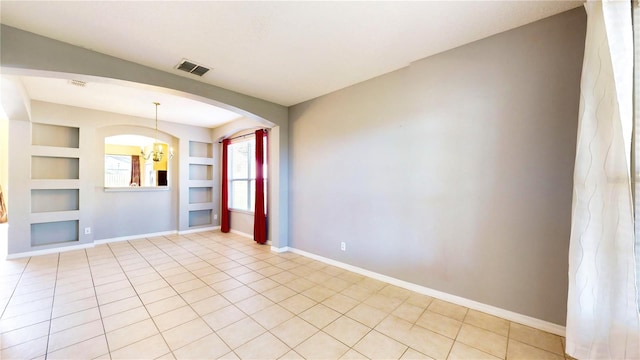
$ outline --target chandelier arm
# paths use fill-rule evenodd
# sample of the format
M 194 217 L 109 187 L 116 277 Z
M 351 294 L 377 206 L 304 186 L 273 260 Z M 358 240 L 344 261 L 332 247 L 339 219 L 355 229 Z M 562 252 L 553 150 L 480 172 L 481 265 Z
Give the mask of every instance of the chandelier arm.
M 155 163 L 161 161 L 164 156 L 163 143 L 160 142 L 158 136 L 158 115 L 157 117 L 159 102 L 153 102 L 155 106 L 155 138 L 153 143 L 149 152 L 147 152 L 145 146 L 141 146 L 141 150 L 140 155 L 146 160 L 152 159 Z M 174 153 L 173 148 L 168 148 L 168 154 L 170 160 L 174 157 Z

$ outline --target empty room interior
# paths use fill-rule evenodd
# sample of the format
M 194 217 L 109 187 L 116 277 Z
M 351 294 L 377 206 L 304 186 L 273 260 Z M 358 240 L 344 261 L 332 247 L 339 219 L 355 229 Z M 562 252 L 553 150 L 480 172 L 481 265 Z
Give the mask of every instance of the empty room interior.
M 574 238 L 588 232 L 588 222 L 576 222 L 582 188 L 577 187 L 583 143 L 589 145 L 582 113 L 590 109 L 584 86 L 590 48 L 605 43 L 590 26 L 597 12 L 581 1 L 265 2 L 1 1 L 0 72 L 2 78 L 0 132 L 0 359 L 588 359 L 605 346 L 588 346 L 571 298 L 584 307 L 587 278 L 573 275 Z M 608 146 L 607 166 L 624 165 L 624 147 Z M 609 293 L 610 309 L 621 296 L 609 289 L 590 293 Z M 626 358 L 634 359 L 633 341 L 626 340 Z M 608 35 L 609 48 L 615 48 L 615 37 Z M 606 339 L 621 332 L 604 330 Z M 608 91 L 594 95 L 602 103 Z

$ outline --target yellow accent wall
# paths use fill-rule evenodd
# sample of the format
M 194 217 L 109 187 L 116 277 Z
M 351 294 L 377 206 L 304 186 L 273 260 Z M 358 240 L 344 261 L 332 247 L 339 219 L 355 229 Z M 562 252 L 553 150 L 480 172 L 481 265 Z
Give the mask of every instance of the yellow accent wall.
M 120 155 L 141 155 L 141 148 L 138 146 L 116 145 L 110 144 L 105 144 L 105 154 Z
M 157 148 L 159 144 L 162 148 L 162 152 L 165 154 L 162 159 L 158 162 L 154 162 L 153 167 L 154 171 L 163 170 L 167 170 L 168 147 L 167 144 L 161 143 L 154 143 L 154 148 Z

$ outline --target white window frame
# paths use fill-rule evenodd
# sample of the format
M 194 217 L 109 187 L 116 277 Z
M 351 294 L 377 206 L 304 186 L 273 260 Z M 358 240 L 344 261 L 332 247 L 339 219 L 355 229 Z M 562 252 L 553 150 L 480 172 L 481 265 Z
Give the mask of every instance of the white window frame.
M 131 174 L 131 155 L 109 154 L 105 154 L 105 187 L 128 187 L 130 182 Z M 109 168 L 108 164 L 116 162 L 118 160 L 118 164 L 125 164 L 125 167 L 121 168 Z M 118 175 L 114 174 L 110 176 L 109 172 L 118 172 L 123 174 Z M 121 178 L 122 183 L 118 183 L 116 179 Z M 115 160 L 111 161 L 109 160 L 110 158 Z M 126 181 L 122 181 L 122 180 L 126 178 Z M 128 163 L 128 167 L 126 166 Z
M 229 190 L 228 203 L 229 210 L 254 214 L 255 204 L 255 185 L 256 177 L 255 154 L 255 135 L 250 135 L 239 140 L 231 142 L 227 151 L 228 161 L 228 192 Z M 232 146 L 238 144 L 248 142 L 248 173 L 246 177 L 233 178 L 233 155 Z M 247 208 L 239 208 L 233 207 L 233 198 L 234 182 L 247 182 Z M 265 140 L 264 145 L 265 153 L 265 168 L 263 172 L 265 192 L 265 198 L 266 200 L 267 178 L 267 160 L 266 153 L 267 145 Z

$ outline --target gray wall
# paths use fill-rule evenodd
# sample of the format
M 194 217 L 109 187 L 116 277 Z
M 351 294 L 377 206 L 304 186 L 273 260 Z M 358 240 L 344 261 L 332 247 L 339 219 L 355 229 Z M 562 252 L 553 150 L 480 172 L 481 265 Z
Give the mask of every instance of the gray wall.
M 578 113 L 580 73 L 584 43 L 586 16 L 580 8 L 416 62 L 411 66 L 290 108 L 290 246 L 410 282 L 558 324 L 565 323 L 573 164 Z M 346 242 L 347 252 L 340 251 L 340 242 Z
M 237 211 L 230 210 L 230 226 L 231 230 L 234 230 L 246 234 L 253 236 L 254 216 L 252 213 L 248 213 Z

